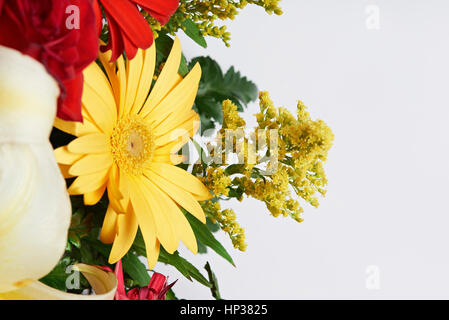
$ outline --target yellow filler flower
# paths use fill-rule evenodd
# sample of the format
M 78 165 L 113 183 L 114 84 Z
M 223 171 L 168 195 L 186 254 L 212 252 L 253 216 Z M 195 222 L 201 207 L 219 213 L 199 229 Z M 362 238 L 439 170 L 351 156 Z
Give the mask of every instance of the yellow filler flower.
M 192 109 L 201 76 L 201 67 L 197 63 L 186 77 L 182 78 L 178 73 L 181 56 L 181 46 L 177 37 L 164 67 L 150 93 L 156 60 L 155 44 L 146 50 L 139 50 L 134 60 L 125 60 L 122 56 L 115 63 L 110 63 L 111 52 L 100 53 L 99 58 L 105 72 L 94 62 L 84 72 L 84 86 L 82 99 L 84 123 L 55 120 L 55 127 L 78 137 L 70 143 L 55 150 L 56 158 L 65 177 L 77 177 L 68 190 L 71 195 L 84 195 L 85 205 L 95 205 L 107 189 L 109 204 L 99 238 L 105 243 L 113 243 L 108 263 L 115 263 L 125 255 L 133 243 L 139 225 L 145 242 L 149 267 L 153 268 L 157 261 L 161 243 L 168 253 L 174 253 L 181 240 L 193 253 L 197 253 L 197 242 L 189 223 L 181 210 L 179 205 L 205 224 L 205 215 L 198 202 L 212 197 L 207 188 L 194 176 L 175 165 L 182 162 L 184 158 L 176 153 L 199 128 L 199 116 Z

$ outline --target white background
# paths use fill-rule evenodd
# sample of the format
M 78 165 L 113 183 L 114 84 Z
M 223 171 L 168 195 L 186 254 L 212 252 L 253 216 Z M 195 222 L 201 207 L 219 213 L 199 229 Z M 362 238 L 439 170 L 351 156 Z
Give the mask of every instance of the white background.
M 189 58 L 198 55 L 211 55 L 225 69 L 233 65 L 263 90 L 268 90 L 277 106 L 284 106 L 294 111 L 298 98 L 305 102 L 313 117 L 325 120 L 332 129 L 336 137 L 326 168 L 329 180 L 328 193 L 318 209 L 306 205 L 303 223 L 299 224 L 288 218 L 272 218 L 262 203 L 248 199 L 241 203 L 227 203 L 237 211 L 239 221 L 246 229 L 248 248 L 244 254 L 234 250 L 227 236 L 219 232 L 218 237 L 229 250 L 237 265 L 236 269 L 214 253 L 194 256 L 185 249 L 181 252 L 200 268 L 209 260 L 218 277 L 222 296 L 227 299 L 268 299 L 357 298 L 361 299 L 394 298 L 449 298 L 449 231 L 448 193 L 449 169 L 449 3 L 443 0 L 371 0 L 284 0 L 281 5 L 285 13 L 281 16 L 267 16 L 261 8 L 249 6 L 228 25 L 232 35 L 232 45 L 228 49 L 219 41 L 208 39 L 209 47 L 205 51 L 184 36 L 180 35 L 184 51 Z M 196 282 L 190 283 L 173 268 L 158 264 L 156 269 L 169 275 L 172 280 L 180 278 L 174 289 L 180 298 L 192 299 L 211 298 L 209 290 Z M 369 16 L 366 11 L 369 5 L 378 5 L 380 16 L 380 30 L 368 29 L 366 23 Z M 379 290 L 373 290 L 366 286 L 370 279 L 369 266 L 375 266 L 379 272 Z M 258 108 L 254 103 L 245 114 L 249 120 Z

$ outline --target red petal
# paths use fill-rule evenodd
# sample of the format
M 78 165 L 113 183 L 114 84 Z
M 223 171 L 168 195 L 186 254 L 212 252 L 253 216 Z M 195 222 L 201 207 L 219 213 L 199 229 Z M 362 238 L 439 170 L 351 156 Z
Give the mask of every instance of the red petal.
M 152 31 L 148 23 L 140 13 L 136 6 L 132 4 L 129 0 L 100 0 L 105 10 L 115 21 L 120 26 L 120 30 L 124 32 L 136 47 L 146 49 L 152 45 Z
M 74 121 L 78 121 L 82 122 L 83 118 L 81 112 L 81 99 L 83 88 L 83 77 L 82 72 L 72 79 L 62 82 L 62 86 L 61 93 L 58 100 L 58 107 L 57 116 L 64 120 Z
M 123 270 L 121 260 L 120 260 L 116 263 L 115 270 L 115 274 L 117 278 L 118 283 L 117 284 L 117 290 L 114 298 L 116 299 L 114 300 L 125 300 L 122 298 L 126 297 L 125 287 L 124 285 Z
M 165 286 L 159 294 L 159 300 L 166 300 L 166 295 L 167 291 L 171 289 L 176 283 L 179 280 L 176 280 L 169 285 Z
M 164 25 L 169 21 L 170 17 L 177 9 L 179 5 L 179 0 L 130 0 L 140 6 L 163 25 Z
M 96 20 L 95 13 L 91 4 L 90 0 L 70 0 L 73 4 L 78 6 L 80 10 L 80 28 L 77 33 L 81 36 L 77 44 L 79 56 L 78 60 L 75 66 L 78 72 L 80 72 L 92 62 L 97 58 L 99 45 L 98 36 L 94 31 L 96 27 Z
M 141 289 L 140 287 L 139 294 L 139 300 L 149 300 L 149 291 L 148 287 L 142 287 Z
M 95 15 L 96 21 L 96 26 L 98 35 L 100 35 L 102 31 L 103 21 L 103 16 L 100 5 L 99 6 L 98 0 L 93 0 L 92 4 Z
M 115 61 L 122 54 L 124 50 L 124 45 L 122 35 L 120 29 L 120 28 L 112 17 L 108 14 L 106 14 L 106 16 L 108 23 L 110 36 L 109 37 L 109 41 L 107 45 L 101 47 L 101 51 L 106 51 L 112 49 L 111 62 Z
M 114 272 L 110 267 L 106 266 L 96 265 L 94 265 L 92 266 L 97 267 L 103 269 L 104 271 L 111 272 L 111 273 Z
M 20 22 L 14 12 L 7 7 L 9 6 L 5 6 L 4 10 L 2 10 L 0 18 L 0 45 L 8 47 L 24 52 L 29 44 L 24 36 L 23 31 L 21 27 Z
M 128 299 L 129 300 L 140 300 L 139 297 L 140 290 L 138 288 L 134 288 L 129 291 L 128 292 L 126 296 Z M 123 298 L 122 300 L 124 300 Z
M 138 48 L 133 45 L 128 37 L 124 34 L 123 36 L 124 44 L 126 55 L 129 60 L 133 59 L 136 56 Z
M 81 108 L 81 99 L 83 84 L 82 70 L 96 59 L 98 51 L 98 36 L 95 31 L 96 20 L 92 5 L 92 0 L 61 0 L 56 2 L 52 0 L 24 0 L 8 1 L 0 0 L 1 11 L 0 22 L 0 44 L 20 51 L 34 58 L 42 63 L 50 74 L 57 80 L 61 91 L 58 100 L 58 117 L 65 120 L 82 121 Z M 67 15 L 66 8 L 71 4 L 76 5 L 80 12 L 80 29 L 67 29 L 65 25 Z
M 148 287 L 151 290 L 155 290 L 153 291 L 157 294 L 159 294 L 164 287 L 166 283 L 166 277 L 160 273 L 154 272 L 150 280 Z

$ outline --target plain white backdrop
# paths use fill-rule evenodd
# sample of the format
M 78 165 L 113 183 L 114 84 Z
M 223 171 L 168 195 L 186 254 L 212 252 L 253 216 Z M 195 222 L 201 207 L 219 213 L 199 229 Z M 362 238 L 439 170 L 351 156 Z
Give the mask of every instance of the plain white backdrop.
M 182 46 L 188 58 L 208 54 L 218 61 L 225 70 L 232 65 L 257 84 L 260 89 L 269 91 L 275 104 L 294 110 L 299 98 L 309 107 L 312 117 L 325 120 L 335 133 L 335 141 L 326 168 L 329 180 L 328 193 L 318 209 L 305 205 L 304 223 L 299 224 L 288 218 L 272 218 L 263 204 L 250 199 L 226 204 L 236 210 L 240 224 L 246 228 L 248 248 L 244 254 L 234 250 L 229 239 L 222 232 L 217 235 L 234 257 L 237 269 L 214 253 L 194 256 L 186 250 L 180 251 L 200 268 L 209 260 L 218 278 L 222 297 L 226 299 L 303 299 L 449 298 L 449 224 L 448 195 L 449 167 L 449 3 L 444 0 L 284 0 L 281 5 L 284 11 L 283 16 L 267 16 L 261 8 L 249 6 L 228 25 L 232 35 L 231 48 L 214 39 L 207 39 L 209 46 L 205 51 L 185 36 L 180 35 Z M 154 269 L 169 275 L 171 280 L 180 279 L 174 288 L 179 297 L 190 299 L 211 299 L 210 290 L 195 282 L 190 283 L 173 268 L 159 264 Z M 257 104 L 252 104 L 244 115 L 250 125 L 254 123 L 252 115 L 257 112 Z M 378 11 L 379 29 L 372 24 Z

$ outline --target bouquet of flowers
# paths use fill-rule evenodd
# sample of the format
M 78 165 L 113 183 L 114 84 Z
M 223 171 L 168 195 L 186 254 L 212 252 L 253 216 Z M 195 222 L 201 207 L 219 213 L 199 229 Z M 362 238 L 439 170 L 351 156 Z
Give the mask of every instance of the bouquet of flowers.
M 245 251 L 247 245 L 244 230 L 238 223 L 239 212 L 221 208 L 224 200 L 253 198 L 264 202 L 270 215 L 289 217 L 302 222 L 303 202 L 318 207 L 318 196 L 325 196 L 327 181 L 323 166 L 333 140 L 333 133 L 324 121 L 311 119 L 305 105 L 299 100 L 295 115 L 285 108 L 276 108 L 268 94 L 236 70 L 238 64 L 224 72 L 214 58 L 201 56 L 188 59 L 183 53 L 177 33 L 183 32 L 201 47 L 207 48 L 207 37 L 221 38 L 227 47 L 231 36 L 221 22 L 233 18 L 248 5 L 260 6 L 269 14 L 282 15 L 278 0 L 39 0 L 0 1 L 0 299 L 93 299 L 148 300 L 177 299 L 175 282 L 192 280 L 209 288 L 214 298 L 221 299 L 217 276 L 208 262 L 203 271 L 178 253 L 181 241 L 193 254 L 210 254 L 211 259 L 222 258 L 233 264 L 232 254 L 216 239 L 215 232 L 226 232 L 236 250 Z M 241 116 L 248 104 L 257 100 L 260 107 L 255 128 L 249 129 Z M 158 263 L 173 265 L 185 278 L 169 283 L 168 276 L 152 271 Z

